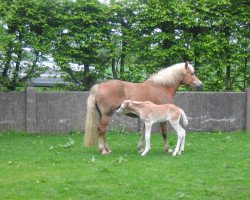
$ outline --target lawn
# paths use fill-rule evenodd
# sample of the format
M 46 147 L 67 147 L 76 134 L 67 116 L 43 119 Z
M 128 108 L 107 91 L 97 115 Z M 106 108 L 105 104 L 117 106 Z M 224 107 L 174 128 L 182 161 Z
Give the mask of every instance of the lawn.
M 87 148 L 83 147 L 83 136 L 79 134 L 63 134 L 57 135 L 16 133 L 10 132 L 0 134 L 0 195 L 1 199 L 83 199 L 103 200 L 118 199 L 144 199 L 178 199 L 203 200 L 240 199 L 245 200 L 250 198 L 250 132 L 224 133 L 219 132 L 213 133 L 189 133 L 187 136 L 185 153 L 181 156 L 173 157 L 163 151 L 162 139 L 160 135 L 153 134 L 152 139 L 152 149 L 146 157 L 141 157 L 137 152 L 136 146 L 139 139 L 139 134 L 126 133 L 119 131 L 113 131 L 108 134 L 108 141 L 113 151 L 109 156 L 101 156 L 95 147 Z M 176 135 L 169 135 L 170 145 L 174 147 L 176 140 Z

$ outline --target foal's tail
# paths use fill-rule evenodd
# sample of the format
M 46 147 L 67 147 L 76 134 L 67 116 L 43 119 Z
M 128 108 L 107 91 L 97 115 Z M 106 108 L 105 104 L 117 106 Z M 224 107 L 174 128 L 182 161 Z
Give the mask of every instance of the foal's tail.
M 97 141 L 97 119 L 96 112 L 97 114 L 96 105 L 96 95 L 99 89 L 99 85 L 97 84 L 98 85 L 94 85 L 91 90 L 89 96 L 87 100 L 87 114 L 86 118 L 85 129 L 84 144 L 86 147 L 95 145 Z
M 188 124 L 188 122 L 187 117 L 185 113 L 181 108 L 181 114 L 184 126 L 187 126 Z

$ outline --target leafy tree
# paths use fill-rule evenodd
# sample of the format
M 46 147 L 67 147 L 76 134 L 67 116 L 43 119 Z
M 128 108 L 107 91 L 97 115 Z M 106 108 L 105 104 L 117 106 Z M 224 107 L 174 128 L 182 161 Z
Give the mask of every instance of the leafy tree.
M 130 81 L 143 81 L 148 73 L 156 72 L 159 68 L 188 60 L 193 63 L 199 76 L 204 83 L 205 90 L 222 91 L 234 91 L 243 90 L 250 85 L 249 52 L 249 20 L 248 3 L 244 0 L 233 1 L 229 0 L 219 0 L 215 1 L 205 0 L 142 0 L 113 0 L 108 4 L 103 4 L 96 0 L 46 0 L 42 1 L 38 0 L 23 1 L 17 0 L 1 0 L 0 5 L 0 86 L 6 90 L 15 90 L 20 86 L 24 86 L 34 77 L 39 76 L 44 70 L 41 63 L 46 55 L 51 55 L 62 70 L 67 84 L 67 89 L 79 90 L 87 90 L 95 83 L 104 79 L 117 78 Z M 79 66 L 78 70 L 72 67 L 72 64 Z
M 242 90 L 243 86 L 249 84 L 249 70 L 247 67 L 249 58 L 249 38 L 246 36 L 249 35 L 249 13 L 245 1 L 240 1 L 220 0 L 216 1 L 202 0 L 198 1 L 190 0 L 181 1 L 175 0 L 167 1 L 163 0 L 144 1 L 139 5 L 138 3 L 136 20 L 133 26 L 135 34 L 133 49 L 137 50 L 137 55 L 132 57 L 135 62 L 130 64 L 137 63 L 136 68 L 139 64 L 143 70 L 150 72 L 154 71 L 160 67 L 187 60 L 192 61 L 201 78 L 205 84 L 205 89 L 217 91 L 232 90 Z M 244 76 L 240 75 L 244 72 Z
M 95 0 L 90 1 L 84 0 L 80 0 L 76 1 L 63 1 L 61 5 L 62 9 L 59 14 L 63 14 L 57 19 L 59 24 L 55 27 L 56 37 L 53 46 L 53 56 L 60 67 L 67 75 L 66 77 L 68 81 L 72 80 L 71 89 L 81 89 L 88 90 L 98 77 L 103 76 L 103 72 L 105 68 L 106 58 L 102 56 L 107 38 L 107 33 L 108 31 L 106 17 L 107 19 L 107 11 L 104 5 L 101 5 L 99 1 Z M 71 68 L 70 63 L 73 63 L 83 67 L 78 72 Z M 91 71 L 91 66 L 95 66 L 95 71 Z
M 246 58 L 247 55 L 246 50 L 243 50 L 241 41 L 245 41 L 245 44 L 250 43 L 246 36 L 247 24 L 247 14 L 244 3 L 240 2 L 228 1 L 220 0 L 222 1 L 208 1 L 205 0 L 201 1 L 190 1 L 190 6 L 198 15 L 195 20 L 199 19 L 200 23 L 191 29 L 191 33 L 195 39 L 192 44 L 195 50 L 195 57 L 196 65 L 200 66 L 199 71 L 201 76 L 210 78 L 204 79 L 206 89 L 209 90 L 220 91 L 229 90 L 242 90 L 243 88 L 235 78 L 239 77 L 240 67 L 244 63 L 240 57 Z M 241 31 L 237 30 L 241 29 Z
M 108 37 L 110 45 L 110 56 L 112 61 L 111 66 L 112 64 L 112 74 L 114 79 L 118 78 L 126 80 L 133 80 L 132 76 L 128 76 L 128 73 L 131 72 L 132 68 L 130 68 L 131 64 L 129 60 L 133 51 L 134 45 L 133 25 L 135 24 L 135 21 L 137 2 L 129 1 L 111 1 L 109 8 L 111 12 L 110 13 L 109 21 L 112 25 L 110 33 Z M 125 65 L 128 60 L 129 65 Z
M 38 77 L 45 69 L 37 64 L 43 60 L 43 55 L 49 51 L 48 29 L 48 13 L 50 13 L 53 8 L 47 8 L 47 2 L 53 3 L 53 1 L 47 0 L 42 2 L 38 0 L 26 1 L 14 0 L 16 1 L 8 0 L 2 0 L 0 4 L 0 10 L 1 24 L 0 32 L 1 36 L 0 43 L 1 48 L 0 49 L 0 84 L 3 90 L 13 91 L 17 89 L 18 87 L 23 86 L 34 77 Z

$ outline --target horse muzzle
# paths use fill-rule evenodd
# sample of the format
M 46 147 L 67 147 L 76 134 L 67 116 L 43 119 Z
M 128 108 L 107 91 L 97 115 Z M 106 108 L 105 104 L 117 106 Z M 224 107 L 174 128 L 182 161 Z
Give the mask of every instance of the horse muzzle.
M 198 91 L 202 91 L 203 89 L 203 85 L 201 84 L 197 85 L 196 86 L 196 90 Z
M 118 109 L 117 111 L 116 109 L 116 114 L 119 115 L 121 115 L 123 110 L 122 109 Z

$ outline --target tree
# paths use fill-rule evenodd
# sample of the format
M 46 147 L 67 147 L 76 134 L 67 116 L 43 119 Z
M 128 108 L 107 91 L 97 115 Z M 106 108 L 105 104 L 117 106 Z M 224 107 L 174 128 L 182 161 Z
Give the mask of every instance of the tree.
M 206 90 L 224 91 L 225 90 L 242 90 L 244 82 L 245 87 L 249 81 L 249 70 L 247 67 L 248 63 L 249 47 L 249 14 L 245 1 L 240 1 L 222 0 L 216 1 L 202 0 L 198 1 L 190 0 L 181 1 L 173 0 L 169 1 L 161 0 L 148 0 L 141 3 L 137 8 L 138 9 L 135 23 L 133 31 L 139 33 L 138 35 L 134 34 L 134 38 L 133 49 L 140 49 L 143 51 L 137 51 L 135 60 L 146 72 L 151 72 L 165 65 L 170 65 L 177 62 L 188 60 L 192 62 L 204 83 Z M 245 76 L 241 75 L 244 70 Z
M 131 47 L 133 47 L 133 29 L 132 27 L 134 23 L 136 12 L 136 7 L 138 2 L 128 1 L 111 1 L 109 6 L 110 12 L 109 22 L 111 23 L 111 30 L 109 36 L 108 36 L 110 44 L 110 54 L 112 62 L 112 70 L 113 78 L 118 78 L 128 80 L 127 72 L 131 69 L 125 71 L 125 67 L 130 68 L 126 64 L 127 58 L 129 58 L 131 52 Z M 118 66 L 119 63 L 119 68 Z
M 0 43 L 1 48 L 0 53 L 1 60 L 0 63 L 0 84 L 3 90 L 13 91 L 17 89 L 18 87 L 26 85 L 31 79 L 40 75 L 45 69 L 37 64 L 43 60 L 43 55 L 49 51 L 49 41 L 48 39 L 49 31 L 47 23 L 49 19 L 47 14 L 51 11 L 53 6 L 47 9 L 47 4 L 48 2 L 52 3 L 54 1 L 46 0 L 42 2 L 38 0 L 26 1 L 15 0 L 17 1 L 2 0 L 0 4 L 0 9 L 1 25 L 0 32 L 1 36 Z M 43 13 L 46 9 L 47 13 Z
M 218 91 L 243 90 L 243 85 L 241 81 L 240 82 L 236 81 L 240 76 L 239 75 L 243 70 L 239 70 L 244 62 L 240 57 L 246 58 L 247 54 L 245 46 L 243 49 L 242 41 L 249 46 L 249 40 L 246 33 L 250 31 L 247 27 L 249 16 L 246 11 L 246 6 L 243 1 L 238 1 L 236 2 L 227 0 L 215 1 L 208 1 L 204 0 L 199 2 L 190 0 L 189 2 L 189 6 L 194 12 L 199 14 L 195 18 L 197 22 L 190 30 L 194 38 L 192 45 L 195 50 L 195 57 L 196 65 L 199 66 L 199 70 L 200 76 L 209 77 L 204 80 L 205 89 Z
M 98 77 L 102 76 L 105 68 L 106 59 L 101 56 L 107 37 L 108 28 L 107 27 L 107 10 L 105 9 L 105 5 L 101 5 L 99 1 L 95 0 L 89 1 L 85 0 L 71 1 L 62 1 L 60 14 L 57 19 L 59 24 L 55 27 L 56 37 L 53 47 L 53 56 L 62 70 L 67 73 L 67 80 L 72 82 L 72 89 L 79 89 L 88 90 L 94 83 Z M 70 63 L 73 63 L 84 67 L 77 72 L 70 68 Z M 91 66 L 95 66 L 95 71 L 90 70 Z
M 67 82 L 66 89 L 77 90 L 87 90 L 96 82 L 112 78 L 139 82 L 145 80 L 147 74 L 151 74 L 163 67 L 188 60 L 195 66 L 196 71 L 203 82 L 206 90 L 221 91 L 234 91 L 243 90 L 250 84 L 249 53 L 249 14 L 247 4 L 245 0 L 234 1 L 230 0 L 220 0 L 216 1 L 204 0 L 146 0 L 126 0 L 120 1 L 112 0 L 109 5 L 103 4 L 96 0 L 46 0 L 42 1 L 38 0 L 23 1 L 17 0 L 1 0 L 0 5 L 0 85 L 6 90 L 15 90 L 20 86 L 24 86 L 34 77 L 38 76 L 44 70 L 41 64 L 45 56 L 51 55 L 63 72 L 63 76 Z M 72 64 L 79 66 L 78 70 L 72 67 Z

